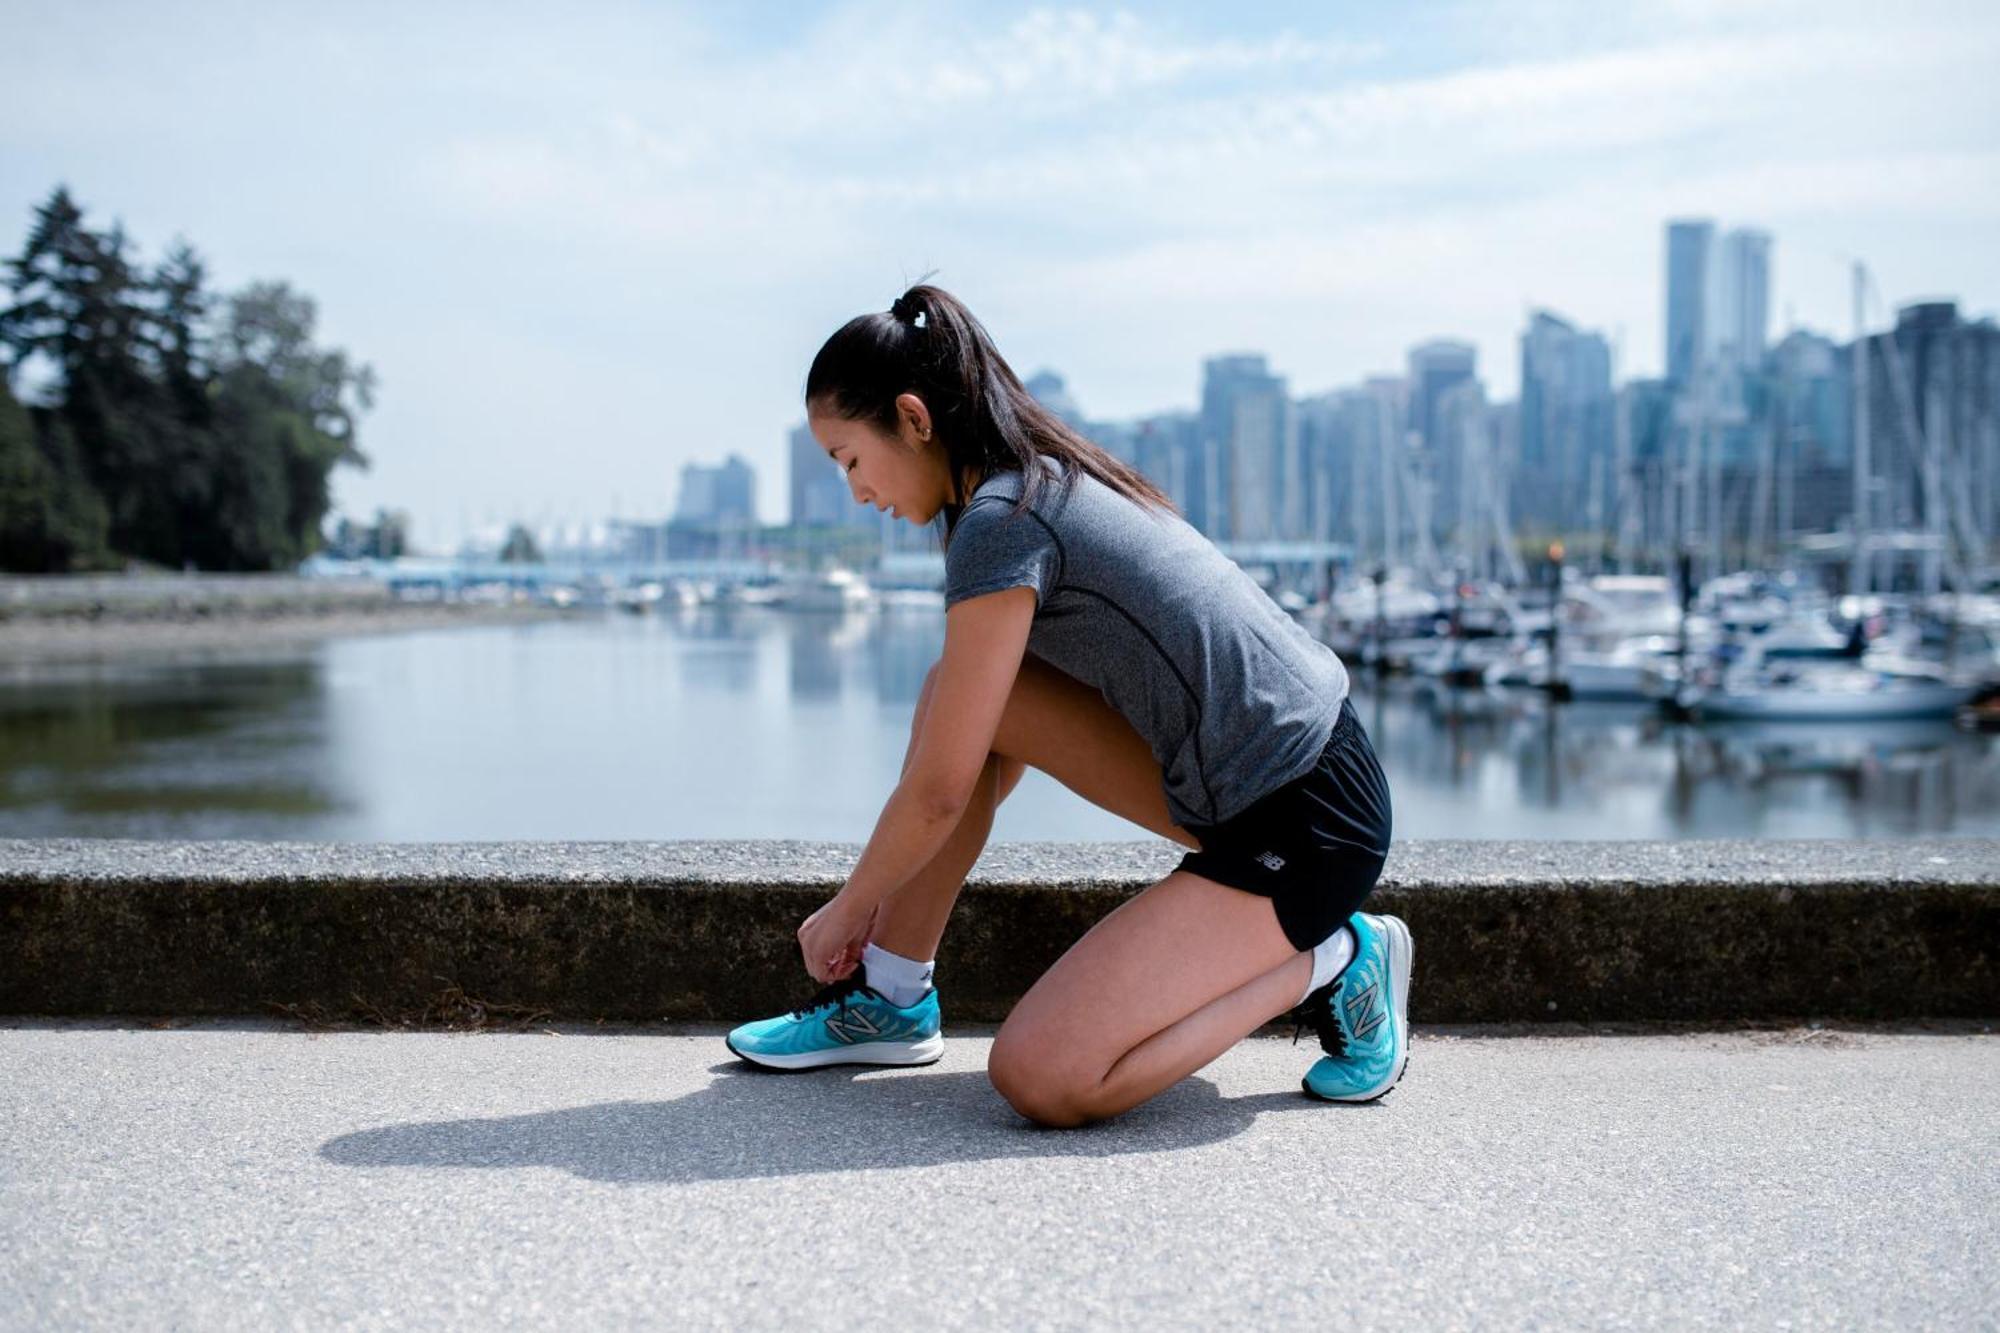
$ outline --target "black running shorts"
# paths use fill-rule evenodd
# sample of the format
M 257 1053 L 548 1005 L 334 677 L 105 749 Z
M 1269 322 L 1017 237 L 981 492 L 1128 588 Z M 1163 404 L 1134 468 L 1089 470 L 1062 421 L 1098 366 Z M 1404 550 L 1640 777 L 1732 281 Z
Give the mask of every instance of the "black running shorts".
M 1391 805 L 1387 782 L 1352 704 L 1344 699 L 1331 737 L 1312 768 L 1219 825 L 1184 826 L 1199 840 L 1202 850 L 1186 854 L 1176 867 L 1273 900 L 1280 927 L 1298 950 L 1308 952 L 1342 926 L 1372 890 L 1384 865 L 1391 835 Z

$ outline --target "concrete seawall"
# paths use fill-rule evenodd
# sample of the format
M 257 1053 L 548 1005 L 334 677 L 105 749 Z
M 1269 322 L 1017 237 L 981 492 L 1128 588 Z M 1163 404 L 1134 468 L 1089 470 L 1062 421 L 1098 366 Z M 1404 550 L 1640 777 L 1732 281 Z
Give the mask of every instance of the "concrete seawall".
M 446 992 L 568 1019 L 736 1020 L 774 1012 L 811 994 L 793 937 L 799 922 L 838 888 L 860 849 L 852 844 L 781 842 L 388 844 L 0 840 L 0 1013 L 58 1015 L 269 1014 L 274 1006 L 335 1016 L 418 1017 Z M 1369 909 L 1403 915 L 1418 945 L 1411 1017 L 1424 1022 L 1974 1017 L 2000 1016 L 2000 841 L 1511 843 L 1438 841 L 1399 844 Z M 1171 869 L 1182 849 L 1155 842 L 1002 844 L 990 847 L 969 880 L 939 954 L 939 978 L 950 1018 L 997 1022 L 1049 964 L 1106 912 Z

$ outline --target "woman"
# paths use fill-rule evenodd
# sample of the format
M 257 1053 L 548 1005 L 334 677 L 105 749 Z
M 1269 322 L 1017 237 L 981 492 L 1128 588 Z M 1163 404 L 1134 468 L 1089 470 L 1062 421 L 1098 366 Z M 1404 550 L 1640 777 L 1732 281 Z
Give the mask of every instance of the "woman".
M 1288 1011 L 1317 1030 L 1326 1053 L 1304 1077 L 1307 1093 L 1334 1101 L 1369 1101 L 1389 1090 L 1405 1067 L 1410 937 L 1401 920 L 1355 913 L 1380 874 L 1391 836 L 1387 785 L 1347 696 L 1345 668 L 1183 518 L 1144 476 L 1080 436 L 1033 399 L 966 308 L 941 288 L 917 284 L 884 313 L 857 316 L 829 339 L 813 361 L 804 392 L 810 432 L 843 472 L 855 499 L 917 524 L 945 517 L 946 645 L 920 694 L 901 777 L 848 881 L 797 933 L 807 971 L 825 987 L 801 1010 L 735 1028 L 727 1043 L 740 1058 L 768 1068 L 933 1063 L 943 1052 L 932 959 L 959 889 L 983 847 L 997 806 L 1031 764 L 1096 804 L 1191 849 L 1172 873 L 1105 916 L 1036 982 L 995 1035 L 988 1064 L 993 1085 L 1022 1115 L 1048 1126 L 1073 1126 L 1119 1114 L 1202 1068 L 1251 1031 Z

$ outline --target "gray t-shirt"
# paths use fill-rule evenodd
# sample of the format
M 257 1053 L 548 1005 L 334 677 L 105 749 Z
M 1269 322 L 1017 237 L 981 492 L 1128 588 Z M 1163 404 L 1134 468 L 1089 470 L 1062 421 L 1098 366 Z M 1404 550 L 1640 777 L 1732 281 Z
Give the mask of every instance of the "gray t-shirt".
M 1313 766 L 1329 738 L 1348 688 L 1347 672 L 1337 656 L 1298 625 L 1244 572 L 1177 514 L 1136 503 L 1079 469 L 1073 493 L 1061 495 L 1061 464 L 1044 456 L 1048 479 L 1031 508 L 1014 516 L 1024 477 L 1017 471 L 998 472 L 979 485 L 961 514 L 946 551 L 946 604 L 1017 586 L 1033 587 L 1038 598 L 1027 651 L 1095 689 L 1144 737 L 1161 766 L 1169 813 L 1180 826 L 1220 824 Z

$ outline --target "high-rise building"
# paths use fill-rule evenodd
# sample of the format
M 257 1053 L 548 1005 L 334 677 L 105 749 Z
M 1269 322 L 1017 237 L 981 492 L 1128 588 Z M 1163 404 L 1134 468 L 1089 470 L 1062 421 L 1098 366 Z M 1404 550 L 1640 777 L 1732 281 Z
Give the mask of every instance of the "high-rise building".
M 1022 384 L 1039 404 L 1079 433 L 1084 433 L 1085 423 L 1082 414 L 1062 377 L 1053 371 L 1043 370 L 1027 378 Z
M 1480 380 L 1470 377 L 1456 381 L 1439 396 L 1432 413 L 1432 436 L 1424 451 L 1429 475 L 1429 507 L 1433 539 L 1460 564 L 1483 573 L 1491 572 L 1495 545 L 1504 540 L 1506 483 L 1505 465 L 1496 448 L 1494 417 Z
M 838 465 L 823 449 L 804 423 L 789 432 L 789 470 L 790 522 L 795 526 L 870 527 L 875 514 L 868 507 L 855 502 L 850 488 Z
M 1852 510 L 1851 433 L 1851 396 L 1848 353 L 1827 338 L 1801 329 L 1790 332 L 1771 351 L 1771 445 L 1776 474 L 1772 501 L 1774 526 L 1781 543 L 1800 533 L 1830 531 Z
M 1335 396 L 1337 450 L 1344 455 L 1350 471 L 1344 493 L 1345 533 L 1355 546 L 1357 557 L 1363 564 L 1404 565 L 1411 562 L 1418 547 L 1413 541 L 1412 506 L 1407 482 L 1407 428 L 1409 385 L 1399 376 L 1368 377 L 1361 386 L 1340 391 Z
M 1771 239 L 1766 232 L 1741 227 L 1725 234 L 1718 250 L 1713 292 L 1716 300 L 1708 324 L 1715 359 L 1720 366 L 1743 373 L 1756 373 L 1762 366 L 1767 346 Z
M 715 466 L 691 463 L 684 466 L 675 517 L 677 521 L 697 523 L 722 523 L 755 524 L 755 472 L 743 458 L 732 453 L 723 464 Z
M 1414 346 L 1408 354 L 1410 396 L 1408 425 L 1419 454 L 1411 461 L 1429 502 L 1428 506 L 1433 537 L 1442 538 L 1456 526 L 1464 497 L 1461 473 L 1465 462 L 1461 433 L 1468 416 L 1462 410 L 1447 421 L 1442 418 L 1442 405 L 1455 391 L 1475 382 L 1476 349 L 1470 343 L 1438 339 Z M 1483 399 L 1477 413 L 1484 414 Z
M 1707 321 L 1713 277 L 1714 223 L 1707 220 L 1679 220 L 1666 224 L 1666 264 L 1665 343 L 1666 379 L 1675 386 L 1691 384 L 1711 342 Z
M 2000 529 L 2000 417 L 2000 329 L 1991 318 L 1966 321 L 1952 300 L 1912 302 L 1899 308 L 1894 332 L 1869 339 L 1868 389 L 1870 490 L 1875 494 L 1863 528 L 1876 534 L 1889 529 L 1937 534 L 1937 554 L 1922 561 L 1920 588 L 1936 588 L 1946 551 L 1972 569 L 1993 557 L 1992 544 Z M 1878 571 L 1877 587 L 1885 586 L 1890 570 Z M 1840 361 L 1851 365 L 1852 351 L 1843 351 Z
M 1620 555 L 1631 558 L 1644 551 L 1660 552 L 1669 549 L 1676 537 L 1674 429 L 1672 385 L 1664 379 L 1633 379 L 1619 387 L 1615 410 L 1622 419 L 1620 432 L 1625 442 L 1624 456 L 1615 460 L 1622 483 L 1615 523 L 1616 545 Z
M 1601 335 L 1581 330 L 1549 311 L 1535 311 L 1521 338 L 1521 377 L 1519 453 L 1515 475 L 1515 512 L 1525 525 L 1538 523 L 1555 532 L 1584 530 L 1604 523 L 1614 488 L 1609 345 Z
M 1288 486 L 1296 435 L 1285 380 L 1270 373 L 1262 354 L 1229 354 L 1205 360 L 1201 414 L 1204 465 L 1197 489 L 1202 522 L 1190 521 L 1214 540 L 1271 540 L 1297 528 L 1300 520 Z
M 1684 219 L 1666 224 L 1666 379 L 1676 387 L 1692 387 L 1701 371 L 1753 374 L 1761 368 L 1768 343 L 1771 237 L 1764 231 L 1737 227 L 1718 238 L 1714 222 L 1704 219 Z
M 1190 512 L 1189 501 L 1193 476 L 1200 463 L 1201 441 L 1199 418 L 1196 413 L 1183 411 L 1154 414 L 1135 423 L 1129 439 L 1130 462 L 1169 497 L 1186 518 Z
M 1300 539 L 1324 542 L 1351 539 L 1352 527 L 1347 507 L 1349 489 L 1352 483 L 1351 434 L 1345 427 L 1338 390 L 1303 398 L 1292 404 L 1297 425 L 1299 470 L 1297 484 L 1302 504 Z
M 1439 401 L 1455 386 L 1472 380 L 1475 375 L 1476 349 L 1472 344 L 1446 339 L 1436 339 L 1417 345 L 1408 354 L 1411 427 L 1428 447 L 1435 450 L 1443 446 L 1436 419 Z

